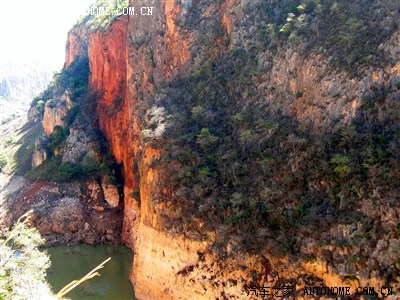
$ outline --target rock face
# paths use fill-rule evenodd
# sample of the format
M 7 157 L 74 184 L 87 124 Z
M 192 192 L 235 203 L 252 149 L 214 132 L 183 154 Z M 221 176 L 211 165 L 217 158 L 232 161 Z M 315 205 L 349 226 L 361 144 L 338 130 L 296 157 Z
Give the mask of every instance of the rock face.
M 229 66 L 231 72 L 244 80 L 231 87 L 222 74 L 217 74 L 216 81 L 227 94 L 226 98 L 267 107 L 272 115 L 286 118 L 296 124 L 298 131 L 308 131 L 317 142 L 324 143 L 324 136 L 331 135 L 342 143 L 353 139 L 351 125 L 369 117 L 366 106 L 377 119 L 376 129 L 397 120 L 398 88 L 395 83 L 400 75 L 398 44 L 398 33 L 393 33 L 379 46 L 391 60 L 385 65 L 360 69 L 356 77 L 347 68 L 334 68 L 328 49 L 320 52 L 306 51 L 310 45 L 297 43 L 297 35 L 288 35 L 288 43 L 280 43 L 273 34 L 285 34 L 285 26 L 268 36 L 264 36 L 269 20 L 257 13 L 265 10 L 262 1 L 224 1 L 161 1 L 154 5 L 154 15 L 122 17 L 105 30 L 86 34 L 75 29 L 71 32 L 67 47 L 66 66 L 82 51 L 82 46 L 87 42 L 90 67 L 90 88 L 96 92 L 96 119 L 117 162 L 123 165 L 124 197 L 123 239 L 135 252 L 131 276 L 138 299 L 243 299 L 249 286 L 269 286 L 298 283 L 301 290 L 305 285 L 351 286 L 353 294 L 355 287 L 372 285 L 379 289 L 389 282 L 379 274 L 378 269 L 389 266 L 398 254 L 399 237 L 395 230 L 400 213 L 398 205 L 393 208 L 393 195 L 381 196 L 385 188 L 374 188 L 376 181 L 371 182 L 373 193 L 368 194 L 356 185 L 352 185 L 350 196 L 363 200 L 345 213 L 348 195 L 338 190 L 327 203 L 317 197 L 316 202 L 326 204 L 302 206 L 299 200 L 306 201 L 300 190 L 292 203 L 281 201 L 269 217 L 278 217 L 276 229 L 282 228 L 279 237 L 275 238 L 264 228 L 246 234 L 270 241 L 254 247 L 252 251 L 237 251 L 240 240 L 246 240 L 246 236 L 220 235 L 228 225 L 241 217 L 226 216 L 226 224 L 220 224 L 210 231 L 204 223 L 208 220 L 193 217 L 203 207 L 192 204 L 193 218 L 185 222 L 181 203 L 171 201 L 181 192 L 174 184 L 173 176 L 182 174 L 183 167 L 169 158 L 189 155 L 163 145 L 169 142 L 163 133 L 175 130 L 167 121 L 184 112 L 172 110 L 178 100 L 182 102 L 196 93 L 204 94 L 204 107 L 214 91 L 198 79 L 218 71 L 217 60 L 225 55 L 237 57 Z M 337 223 L 316 233 L 305 227 L 283 229 L 284 222 L 313 209 L 326 211 L 324 220 L 331 220 L 340 214 L 347 222 Z M 111 207 L 119 207 L 119 190 L 103 178 L 101 184 L 93 182 L 90 192 L 93 198 L 104 198 Z M 291 132 L 285 133 L 279 151 L 288 146 L 293 154 L 300 147 L 302 155 L 322 155 L 323 145 L 311 154 L 307 152 L 307 141 L 296 139 Z M 291 175 L 304 168 L 304 162 L 294 155 L 288 159 L 288 173 L 275 175 L 280 180 L 285 179 L 283 185 L 290 186 L 298 179 Z M 306 170 L 301 176 L 308 193 L 326 191 L 335 183 L 308 177 Z M 62 126 L 65 109 L 47 107 L 47 118 L 44 122 L 47 134 L 57 125 Z M 278 130 L 268 116 L 262 117 L 259 123 L 267 144 L 273 142 L 273 132 Z M 195 223 L 202 238 L 195 238 L 167 223 L 171 220 L 180 220 L 180 224 Z M 266 182 L 263 194 L 267 202 L 285 198 L 285 192 Z M 373 224 L 347 223 L 355 211 L 367 216 Z M 329 169 L 338 162 L 346 165 L 345 153 L 325 161 L 321 168 Z M 354 244 L 344 246 L 320 243 L 321 240 L 350 241 Z M 252 133 L 240 132 L 243 152 Z M 72 133 L 70 143 L 73 148 L 80 149 L 76 135 Z M 229 122 L 245 122 L 239 111 Z M 333 172 L 348 172 L 349 165 L 335 167 Z M 296 257 L 287 254 L 285 249 L 296 245 Z M 184 87 L 193 83 L 189 80 L 199 80 L 199 84 L 185 92 Z M 194 172 L 206 174 L 203 179 L 212 175 L 210 170 L 203 168 Z M 231 198 L 232 206 L 240 206 L 240 197 Z M 226 168 L 230 168 L 229 153 L 224 153 Z M 168 107 L 160 107 L 161 99 L 169 99 Z M 222 115 L 225 111 L 217 110 L 209 119 Z M 379 152 L 375 145 L 373 149 L 364 149 L 365 153 Z M 233 172 L 234 181 L 245 180 L 239 175 Z M 242 87 L 245 78 L 251 78 L 252 83 Z M 93 209 L 100 213 L 105 207 L 97 205 Z M 293 230 L 303 231 L 301 237 L 293 235 Z M 193 116 L 200 107 L 190 107 Z M 258 171 L 268 173 L 273 167 L 262 169 Z M 307 17 L 299 15 L 299 25 Z M 252 53 L 251 59 L 245 58 L 244 53 Z M 272 41 L 266 48 L 263 39 Z M 213 26 L 211 34 L 203 31 Z M 192 195 L 200 188 L 194 185 Z M 399 286 L 394 279 L 389 283 Z M 373 242 L 366 238 L 367 231 Z M 365 260 L 358 265 L 360 257 Z M 274 247 L 276 241 L 281 248 Z
M 43 161 L 47 159 L 48 155 L 48 150 L 46 147 L 47 142 L 48 144 L 48 139 L 44 136 L 40 136 L 35 142 L 35 144 L 32 156 L 32 167 L 34 168 L 40 165 Z
M 65 105 L 59 102 L 56 102 L 52 100 L 49 100 L 45 105 L 43 122 L 44 132 L 49 136 L 53 131 L 56 126 L 59 126 L 64 127 L 65 125 L 65 118 L 67 113 L 67 109 Z
M 66 44 L 65 59 L 65 63 L 64 68 L 68 68 L 75 58 L 81 55 L 85 55 L 86 53 L 85 54 L 87 47 L 87 41 L 88 31 L 79 26 L 76 26 L 69 32 Z
M 167 82 L 186 68 L 190 58 L 189 45 L 192 39 L 189 34 L 182 32 L 173 20 L 184 17 L 190 7 L 180 7 L 171 1 L 167 1 L 156 8 L 158 13 L 152 17 L 144 17 L 130 20 L 122 19 L 116 23 L 106 32 L 92 34 L 89 40 L 89 58 L 91 70 L 90 86 L 99 92 L 98 105 L 99 126 L 109 142 L 112 153 L 118 162 L 123 164 L 125 205 L 124 224 L 123 234 L 125 242 L 133 248 L 135 255 L 131 278 L 134 283 L 136 296 L 140 299 L 210 299 L 220 297 L 224 292 L 228 296 L 239 297 L 243 295 L 243 284 L 238 285 L 229 283 L 231 279 L 236 281 L 234 272 L 217 269 L 213 271 L 207 270 L 205 263 L 199 263 L 210 244 L 206 242 L 200 242 L 183 237 L 170 235 L 163 227 L 160 215 L 162 206 L 154 203 L 154 195 L 165 194 L 164 185 L 160 184 L 166 176 L 161 170 L 151 167 L 152 163 L 161 157 L 160 151 L 139 144 L 142 131 L 140 124 L 144 116 L 140 107 L 148 95 L 153 95 L 156 83 Z M 206 281 L 201 277 L 215 271 L 218 279 Z M 212 263 L 216 258 L 209 254 L 207 262 Z M 198 269 L 187 276 L 185 269 Z M 137 171 L 131 172 L 135 162 L 139 165 Z M 224 16 L 227 26 L 233 22 Z M 107 187 L 102 186 L 107 201 Z M 257 269 L 253 263 L 248 271 Z M 244 282 L 250 279 L 242 274 Z M 249 258 L 248 263 L 252 262 L 255 258 Z M 127 54 L 120 51 L 127 48 Z M 231 284 L 230 288 L 224 288 L 227 284 Z M 133 192 L 140 189 L 140 194 Z M 160 27 L 164 33 L 160 34 Z M 129 42 L 125 39 L 129 35 Z M 215 288 L 216 281 L 219 286 Z
M 90 79 L 90 87 L 98 93 L 97 104 L 97 109 L 99 128 L 105 136 L 110 146 L 110 149 L 117 162 L 123 164 L 125 205 L 124 222 L 127 226 L 123 230 L 125 235 L 130 237 L 125 240 L 129 245 L 133 246 L 133 241 L 130 236 L 133 231 L 132 225 L 138 211 L 136 208 L 137 204 L 131 198 L 126 196 L 131 194 L 139 184 L 132 171 L 138 145 L 138 138 L 140 132 L 135 115 L 131 113 L 134 109 L 134 102 L 127 98 L 127 53 L 127 18 L 122 18 L 113 24 L 110 29 L 105 32 L 95 32 L 89 37 L 88 53 L 91 72 Z
M 65 145 L 63 148 L 62 159 L 62 163 L 72 162 L 73 163 L 79 162 L 86 163 L 89 159 L 98 160 L 98 156 L 95 152 L 94 149 L 96 145 L 91 138 L 87 135 L 85 131 L 80 129 L 71 129 L 69 135 L 66 140 Z
M 72 108 L 72 102 L 70 98 L 69 91 L 65 91 L 65 93 L 58 98 L 53 99 L 46 102 L 44 110 L 43 123 L 44 132 L 49 136 L 53 131 L 54 127 L 58 126 L 65 127 L 66 121 L 65 119 L 67 115 L 68 110 Z
M 41 121 L 41 114 L 38 108 L 36 107 L 31 107 L 28 112 L 28 120 L 37 123 L 35 122 Z
M 104 195 L 105 200 L 110 206 L 110 207 L 114 208 L 118 206 L 120 199 L 120 195 L 117 187 L 115 186 L 114 182 L 116 182 L 115 178 L 111 176 L 104 176 L 102 179 L 102 188 Z
M 126 65 L 127 61 L 126 56 L 126 39 L 127 19 L 124 18 L 119 21 L 114 23 L 108 31 L 104 32 L 96 32 L 91 35 L 89 41 L 88 51 L 91 74 L 90 77 L 90 86 L 100 94 L 97 100 L 98 104 L 97 108 L 99 121 L 99 127 L 109 141 L 111 150 L 118 163 L 124 162 L 124 169 L 125 181 L 127 186 L 132 186 L 133 182 L 129 166 L 133 164 L 133 158 L 129 155 L 127 155 L 126 150 L 131 148 L 131 140 L 129 134 L 129 115 L 127 108 L 129 104 L 126 101 Z

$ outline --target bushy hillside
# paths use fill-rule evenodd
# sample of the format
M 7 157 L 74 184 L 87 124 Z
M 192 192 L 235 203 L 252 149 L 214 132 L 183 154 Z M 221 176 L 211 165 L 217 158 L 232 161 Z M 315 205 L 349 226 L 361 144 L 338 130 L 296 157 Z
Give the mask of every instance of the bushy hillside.
M 195 46 L 198 55 L 189 75 L 180 76 L 171 82 L 159 85 L 155 96 L 148 98 L 142 133 L 144 143 L 163 151 L 164 157 L 153 162 L 154 167 L 165 172 L 166 185 L 173 190 L 172 196 L 155 195 L 155 203 L 163 203 L 163 223 L 170 231 L 199 239 L 209 239 L 209 232 L 215 232 L 217 237 L 214 245 L 217 252 L 233 246 L 233 257 L 237 251 L 256 253 L 266 247 L 276 256 L 289 256 L 302 260 L 322 257 L 336 267 L 346 265 L 346 276 L 352 276 L 366 263 L 373 270 L 376 259 L 381 266 L 392 265 L 391 271 L 378 268 L 390 278 L 400 271 L 397 266 L 399 232 L 397 196 L 399 191 L 400 158 L 399 153 L 400 78 L 389 72 L 375 80 L 373 70 L 393 67 L 400 55 L 390 50 L 397 46 L 389 41 L 398 29 L 399 2 L 395 1 L 309 1 L 242 1 L 242 11 L 236 9 L 234 33 L 228 33 L 219 21 L 217 8 L 206 17 L 202 7 L 196 7 L 179 25 L 185 30 L 198 31 L 200 43 Z M 386 259 L 372 257 L 378 243 L 387 243 L 390 254 Z M 349 103 L 357 107 L 349 118 L 345 106 Z M 344 250 L 346 255 L 325 256 L 328 248 L 334 254 Z M 198 25 L 211 22 L 212 31 Z M 163 136 L 156 132 L 167 123 Z M 324 82 L 331 82 L 329 90 L 324 90 Z M 342 235 L 339 228 L 347 228 L 349 233 Z M 383 216 L 388 209 L 393 220 Z M 307 74 L 302 68 L 310 64 Z M 306 82 L 307 75 L 313 82 Z

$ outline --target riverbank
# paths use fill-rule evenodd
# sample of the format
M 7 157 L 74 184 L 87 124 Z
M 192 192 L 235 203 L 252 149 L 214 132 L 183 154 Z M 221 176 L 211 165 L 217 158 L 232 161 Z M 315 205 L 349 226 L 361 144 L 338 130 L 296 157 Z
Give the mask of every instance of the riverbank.
M 25 212 L 33 209 L 32 225 L 36 227 L 45 240 L 47 246 L 51 246 L 63 244 L 71 244 L 84 243 L 92 245 L 101 244 L 121 244 L 122 215 L 123 209 L 122 203 L 118 208 L 110 208 L 106 202 L 90 197 L 92 192 L 79 182 L 60 183 L 36 181 L 30 181 L 21 176 L 13 176 L 8 178 L 2 177 L 8 180 L 1 192 L 0 213 L 0 229 L 10 227 Z

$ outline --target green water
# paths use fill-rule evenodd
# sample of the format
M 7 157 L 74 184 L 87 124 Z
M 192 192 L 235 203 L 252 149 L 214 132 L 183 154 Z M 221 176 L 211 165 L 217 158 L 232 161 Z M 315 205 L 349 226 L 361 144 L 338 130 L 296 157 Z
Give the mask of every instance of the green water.
M 119 300 L 128 300 L 135 299 L 132 285 L 129 280 L 129 275 L 132 264 L 132 252 L 124 246 L 113 246 L 103 245 L 94 247 L 86 245 L 78 245 L 74 246 L 59 246 L 46 249 L 51 258 L 51 266 L 48 270 L 47 275 L 47 279 L 52 287 L 54 292 L 58 292 L 62 288 L 73 280 L 79 279 L 88 273 L 94 268 L 109 257 L 113 258 L 99 271 L 101 275 L 94 278 L 82 284 L 66 295 L 67 298 L 74 300 L 87 300 L 91 299 L 96 300 L 106 299 Z

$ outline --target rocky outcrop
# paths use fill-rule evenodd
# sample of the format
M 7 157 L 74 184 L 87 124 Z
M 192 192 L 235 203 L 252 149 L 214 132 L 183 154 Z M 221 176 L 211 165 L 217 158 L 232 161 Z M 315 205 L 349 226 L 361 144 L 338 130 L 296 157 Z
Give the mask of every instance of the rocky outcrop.
M 104 197 L 100 184 L 94 179 L 93 179 L 88 182 L 88 186 L 87 186 L 90 197 L 98 201 L 102 200 Z
M 110 207 L 114 208 L 118 206 L 120 201 L 120 194 L 116 185 L 115 186 L 116 181 L 115 177 L 108 175 L 104 176 L 101 181 L 102 185 L 101 185 L 104 195 L 105 200 L 109 205 Z
M 44 132 L 49 136 L 53 131 L 56 126 L 65 127 L 66 123 L 65 119 L 68 111 L 70 107 L 66 101 L 63 100 L 68 99 L 68 96 L 64 95 L 61 100 L 56 99 L 47 101 L 45 105 L 44 111 L 43 124 Z
M 44 112 L 43 125 L 45 133 L 49 136 L 53 131 L 56 126 L 59 126 L 64 127 L 65 125 L 65 119 L 67 112 L 67 110 L 65 106 L 61 104 L 55 103 L 55 102 L 51 100 L 46 103 Z
M 42 120 L 42 116 L 41 113 L 37 107 L 31 107 L 28 112 L 28 120 L 36 123 L 37 122 Z
M 48 138 L 47 137 L 42 135 L 35 141 L 34 148 L 32 156 L 32 167 L 35 168 L 40 165 L 43 161 L 47 159 L 48 155 L 47 143 L 49 142 Z
M 67 138 L 64 145 L 62 153 L 62 163 L 68 163 L 66 162 L 77 163 L 85 163 L 91 159 L 95 161 L 99 161 L 99 155 L 93 150 L 99 147 L 98 143 L 91 138 L 84 130 L 80 129 L 70 129 L 70 133 Z
M 65 63 L 64 68 L 68 68 L 76 57 L 81 56 L 85 56 L 87 51 L 88 31 L 82 24 L 79 26 L 75 26 L 69 33 L 67 39 L 65 50 Z

